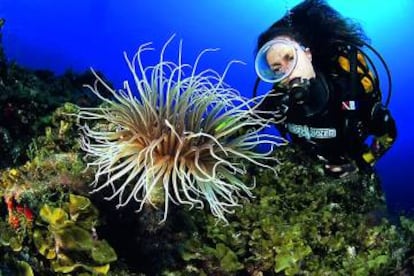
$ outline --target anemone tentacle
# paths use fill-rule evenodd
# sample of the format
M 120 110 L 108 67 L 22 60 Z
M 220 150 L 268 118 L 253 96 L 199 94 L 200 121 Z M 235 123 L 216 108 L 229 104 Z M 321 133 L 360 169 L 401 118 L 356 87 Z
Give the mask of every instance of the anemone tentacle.
M 193 66 L 182 62 L 182 44 L 180 40 L 177 63 L 165 60 L 164 56 L 173 37 L 165 43 L 161 51 L 159 62 L 151 66 L 144 66 L 142 56 L 145 52 L 154 50 L 149 43 L 141 45 L 131 59 L 124 52 L 124 57 L 133 77 L 133 87 L 128 81 L 124 81 L 123 88 L 117 91 L 111 88 L 96 72 L 91 70 L 96 77 L 94 85 L 87 86 L 104 104 L 97 108 L 82 107 L 77 115 L 81 126 L 81 145 L 88 159 L 88 167 L 96 167 L 96 175 L 91 185 L 93 193 L 108 188 L 112 189 L 112 193 L 107 200 L 118 199 L 117 207 L 122 207 L 134 200 L 138 205 L 138 212 L 147 204 L 164 206 L 164 216 L 162 221 L 166 221 L 170 201 L 174 204 L 185 204 L 193 208 L 204 208 L 206 202 L 213 215 L 226 222 L 226 214 L 234 212 L 234 207 L 240 206 L 240 197 L 251 197 L 255 182 L 250 186 L 239 179 L 246 171 L 246 163 L 251 163 L 264 168 L 273 169 L 267 162 L 270 160 L 277 161 L 271 154 L 272 148 L 287 143 L 283 138 L 259 132 L 268 125 L 268 121 L 256 115 L 255 109 L 260 98 L 246 99 L 235 89 L 226 84 L 224 80 L 230 66 L 238 61 L 230 61 L 222 74 L 210 69 L 199 71 L 199 63 L 204 54 L 218 49 L 207 49 L 201 52 L 195 61 Z M 256 148 L 263 143 L 270 146 L 269 152 L 257 152 Z M 111 97 L 106 97 L 97 89 L 101 85 L 110 93 Z M 254 126 L 253 130 L 238 134 L 242 130 Z

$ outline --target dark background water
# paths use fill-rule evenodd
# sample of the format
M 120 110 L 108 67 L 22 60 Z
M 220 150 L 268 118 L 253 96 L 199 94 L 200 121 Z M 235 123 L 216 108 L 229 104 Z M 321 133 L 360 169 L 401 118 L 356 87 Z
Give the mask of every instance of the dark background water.
M 119 88 L 125 78 L 129 78 L 129 73 L 122 56 L 123 50 L 132 55 L 140 44 L 151 41 L 158 51 L 172 34 L 176 34 L 176 38 L 168 49 L 167 58 L 176 59 L 179 39 L 183 40 L 183 60 L 191 64 L 203 48 L 220 48 L 220 52 L 210 53 L 201 61 L 201 68 L 211 67 L 221 73 L 229 61 L 235 59 L 244 61 L 247 65 L 234 65 L 228 75 L 227 82 L 246 96 L 250 96 L 255 78 L 253 61 L 255 44 L 257 36 L 287 11 L 287 7 L 292 7 L 300 1 L 283 0 L 151 0 L 70 0 L 0 0 L 0 17 L 6 18 L 6 24 L 3 30 L 3 39 L 6 53 L 10 59 L 30 68 L 48 69 L 61 73 L 70 68 L 80 72 L 92 67 L 103 72 Z M 378 162 L 377 167 L 383 181 L 383 187 L 391 210 L 414 211 L 414 161 L 414 136 L 412 129 L 414 119 L 413 112 L 414 93 L 413 89 L 414 75 L 412 67 L 414 62 L 412 16 L 414 12 L 414 1 L 410 0 L 380 1 L 374 0 L 332 0 L 327 2 L 345 15 L 360 22 L 372 40 L 372 44 L 385 58 L 393 76 L 393 95 L 390 106 L 398 125 L 399 137 L 393 148 Z M 156 61 L 157 55 L 151 55 L 145 60 L 148 64 Z M 384 77 L 383 90 L 387 90 L 387 83 Z M 384 70 L 378 66 L 381 75 L 385 76 Z M 261 90 L 265 91 L 267 87 L 261 85 Z

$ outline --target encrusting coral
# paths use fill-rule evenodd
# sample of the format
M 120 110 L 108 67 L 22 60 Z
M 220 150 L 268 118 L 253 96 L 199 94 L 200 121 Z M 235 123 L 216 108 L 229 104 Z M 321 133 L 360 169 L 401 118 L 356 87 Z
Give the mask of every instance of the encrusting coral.
M 54 112 L 51 116 L 51 124 L 45 129 L 45 134 L 34 139 L 29 149 L 30 160 L 20 167 L 12 168 L 1 171 L 0 178 L 0 211 L 5 205 L 5 212 L 0 214 L 0 254 L 2 258 L 0 264 L 0 275 L 3 271 L 8 275 L 43 275 L 77 273 L 85 275 L 104 275 L 109 272 L 110 264 L 117 259 L 117 255 L 112 247 L 97 235 L 96 229 L 99 225 L 98 211 L 87 196 L 83 183 L 94 176 L 90 172 L 84 171 L 85 165 L 76 151 L 81 149 L 75 138 L 76 129 L 75 118 L 63 114 L 72 113 L 78 108 L 71 104 L 65 104 Z

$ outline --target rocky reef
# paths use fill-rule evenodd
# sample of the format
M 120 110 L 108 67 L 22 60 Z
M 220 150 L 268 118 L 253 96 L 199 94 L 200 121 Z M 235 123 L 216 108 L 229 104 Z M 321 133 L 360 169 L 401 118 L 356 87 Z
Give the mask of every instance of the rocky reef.
M 413 246 L 412 232 L 414 223 L 405 217 L 393 218 L 387 214 L 377 175 L 364 172 L 358 173 L 346 179 L 336 179 L 324 175 L 321 164 L 308 158 L 297 149 L 289 146 L 276 150 L 277 154 L 282 163 L 277 166 L 278 176 L 267 170 L 252 172 L 260 180 L 255 190 L 255 198 L 245 203 L 229 220 L 229 225 L 216 224 L 212 218 L 201 213 L 193 213 L 194 231 L 182 245 L 179 250 L 183 262 L 176 270 L 172 270 L 174 275 L 204 275 L 288 275 L 400 275 L 401 270 L 411 262 L 407 257 Z
M 92 106 L 97 104 L 97 99 L 82 86 L 85 84 L 92 84 L 96 78 L 89 72 L 78 74 L 68 69 L 63 75 L 57 76 L 52 72 L 47 70 L 32 70 L 22 67 L 14 61 L 9 61 L 4 53 L 1 41 L 2 34 L 1 29 L 8 26 L 3 26 L 5 20 L 1 19 L 0 27 L 0 142 L 2 146 L 0 148 L 0 168 L 4 168 L 23 164 L 27 159 L 26 151 L 33 138 L 42 134 L 46 126 L 51 125 L 51 115 L 54 110 L 66 102 L 71 102 L 81 106 Z
M 45 129 L 45 133 L 32 141 L 27 150 L 30 159 L 22 166 L 2 170 L 0 180 L 1 211 L 0 226 L 0 251 L 3 259 L 0 268 L 6 275 L 30 275 L 81 272 L 85 275 L 107 274 L 111 263 L 117 259 L 115 251 L 105 240 L 99 238 L 96 232 L 96 228 L 99 224 L 99 213 L 85 193 L 83 186 L 84 181 L 94 176 L 84 169 L 84 164 L 76 150 L 75 136 L 71 134 L 74 126 L 70 116 L 65 121 L 61 118 L 77 109 L 72 105 L 66 104 L 53 114 L 51 120 L 52 124 Z
M 95 177 L 95 170 L 86 167 L 85 157 L 80 147 L 76 115 L 79 105 L 94 106 L 100 103 L 83 89 L 82 84 L 94 82 L 88 73 L 80 75 L 70 72 L 58 77 L 49 72 L 28 70 L 6 59 L 0 44 L 0 155 L 0 265 L 0 275 L 283 275 L 411 275 L 414 271 L 414 221 L 406 217 L 388 214 L 379 179 L 375 172 L 357 172 L 346 178 L 338 179 L 324 174 L 323 164 L 310 158 L 294 146 L 279 147 L 272 155 L 281 162 L 270 164 L 274 170 L 250 166 L 242 181 L 249 185 L 255 183 L 253 198 L 243 198 L 232 214 L 227 214 L 228 223 L 221 222 L 206 211 L 172 205 L 167 222 L 160 223 L 162 212 L 149 206 L 137 214 L 133 205 L 117 210 L 114 202 L 102 200 L 102 195 L 89 194 L 89 185 Z

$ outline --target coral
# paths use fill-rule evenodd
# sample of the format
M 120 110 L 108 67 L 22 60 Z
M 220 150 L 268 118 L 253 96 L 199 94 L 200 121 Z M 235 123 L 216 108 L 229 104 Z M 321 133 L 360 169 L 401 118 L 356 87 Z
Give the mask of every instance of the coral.
M 65 104 L 50 115 L 51 121 L 44 134 L 34 139 L 29 149 L 30 160 L 22 166 L 1 171 L 0 176 L 0 207 L 4 206 L 5 212 L 0 213 L 0 254 L 5 257 L 2 261 L 4 265 L 0 267 L 0 272 L 13 274 L 20 273 L 34 273 L 46 275 L 57 274 L 80 273 L 84 275 L 103 275 L 108 273 L 110 266 L 117 258 L 115 251 L 106 241 L 99 238 L 96 228 L 99 223 L 98 211 L 85 195 L 84 181 L 91 181 L 93 174 L 84 170 L 85 165 L 77 152 L 80 148 L 75 135 L 76 131 L 75 118 L 66 114 L 74 112 L 76 107 L 70 104 Z M 84 194 L 78 195 L 72 192 Z
M 88 271 L 93 274 L 103 275 L 108 273 L 110 266 L 109 264 L 117 259 L 116 254 L 110 245 L 104 240 L 99 240 L 95 229 L 98 224 L 98 211 L 86 197 L 69 193 L 67 189 L 56 190 L 53 186 L 41 186 L 34 181 L 34 187 L 26 181 L 31 181 L 27 177 L 23 177 L 24 167 L 21 171 L 14 169 L 4 172 L 0 182 L 2 186 L 2 196 L 8 212 L 4 220 L 0 217 L 0 251 L 6 256 L 5 260 L 14 271 L 21 269 L 28 266 L 35 271 L 40 272 L 70 273 L 74 271 Z M 40 266 L 44 262 L 42 256 L 51 263 L 49 268 Z M 10 176 L 14 177 L 14 183 L 10 182 Z
M 143 44 L 131 60 L 124 54 L 134 80 L 135 88 L 131 87 L 128 81 L 124 81 L 124 88 L 117 92 L 106 85 L 104 81 L 97 76 L 97 82 L 106 87 L 113 98 L 103 97 L 96 85 L 88 87 L 105 103 L 99 108 L 81 108 L 78 116 L 82 123 L 82 148 L 90 158 L 88 165 L 97 168 L 96 177 L 92 184 L 95 192 L 108 188 L 114 193 L 107 199 L 118 199 L 118 207 L 126 206 L 130 201 L 137 201 L 140 211 L 145 205 L 164 206 L 164 215 L 162 221 L 166 220 L 170 201 L 176 204 L 185 204 L 202 208 L 206 201 L 212 214 L 219 219 L 227 221 L 224 214 L 234 212 L 233 207 L 240 206 L 239 198 L 243 196 L 249 197 L 254 184 L 240 181 L 240 176 L 246 174 L 245 163 L 252 163 L 258 166 L 273 169 L 263 161 L 273 159 L 266 153 L 260 153 L 255 150 L 258 145 L 268 144 L 271 148 L 285 143 L 284 139 L 272 135 L 262 134 L 259 130 L 267 126 L 265 120 L 253 114 L 253 101 L 241 97 L 239 93 L 225 83 L 224 79 L 230 63 L 222 75 L 210 69 L 198 73 L 197 64 L 206 50 L 199 55 L 193 66 L 182 63 L 181 45 L 179 51 L 178 64 L 164 60 L 164 53 L 172 38 L 165 45 L 161 52 L 159 63 L 153 66 L 144 67 L 142 63 L 142 53 L 151 49 L 148 44 Z M 237 133 L 248 126 L 257 126 L 258 128 L 240 135 Z

